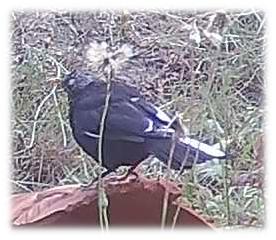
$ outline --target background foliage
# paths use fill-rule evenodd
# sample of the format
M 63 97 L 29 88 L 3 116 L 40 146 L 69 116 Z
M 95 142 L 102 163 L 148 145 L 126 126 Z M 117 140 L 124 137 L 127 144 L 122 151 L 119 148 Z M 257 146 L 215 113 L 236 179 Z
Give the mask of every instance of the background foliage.
M 75 183 L 83 183 L 96 176 L 99 169 L 96 162 L 83 153 L 72 137 L 68 119 L 68 101 L 61 84 L 64 73 L 74 69 L 88 69 L 96 72 L 100 79 L 103 72 L 94 70 L 87 56 L 87 51 L 91 43 L 106 43 L 110 51 L 116 51 L 124 45 L 128 46 L 137 56 L 128 60 L 117 69 L 115 79 L 137 87 L 149 99 L 166 111 L 178 114 L 188 130 L 189 135 L 210 144 L 220 144 L 232 156 L 229 162 L 212 162 L 194 167 L 191 171 L 187 171 L 180 175 L 176 172 L 173 179 L 183 186 L 183 201 L 220 227 L 233 226 L 264 226 L 264 182 L 263 167 L 264 77 L 265 17 L 263 13 L 257 10 L 231 11 L 152 11 L 105 11 L 83 12 L 53 11 L 27 11 L 11 13 L 10 39 L 11 43 L 12 105 L 12 172 L 11 179 L 14 192 L 35 191 L 54 186 Z M 142 166 L 144 174 L 150 178 L 162 177 L 165 168 L 157 161 L 146 161 Z

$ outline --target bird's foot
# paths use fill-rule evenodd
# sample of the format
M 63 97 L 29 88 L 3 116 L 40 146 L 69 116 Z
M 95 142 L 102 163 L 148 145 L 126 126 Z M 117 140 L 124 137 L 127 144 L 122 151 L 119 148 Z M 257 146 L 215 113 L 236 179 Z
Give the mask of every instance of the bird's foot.
M 130 175 L 132 175 L 136 177 L 132 180 L 137 180 L 139 177 L 139 175 L 131 169 L 129 169 L 126 174 L 118 178 L 117 177 L 117 181 L 124 181 L 128 178 L 129 178 Z
M 97 177 L 91 180 L 87 183 L 83 183 L 80 185 L 81 189 L 85 191 L 86 190 L 90 190 L 91 188 L 95 188 L 97 187 L 98 179 L 99 181 L 99 176 L 97 176 Z M 106 177 L 109 174 L 115 171 L 111 170 L 108 170 L 104 172 L 103 172 L 101 176 L 102 179 Z
M 112 172 L 114 171 L 107 171 L 102 174 L 102 180 L 104 177 L 104 182 L 108 182 L 112 184 L 116 183 L 120 183 L 126 180 L 130 181 L 131 182 L 137 182 L 135 181 L 139 180 L 139 176 L 137 172 L 134 171 L 135 167 L 132 167 L 128 169 L 126 174 L 122 176 L 111 176 L 107 178 L 105 178 L 106 176 Z M 99 177 L 96 177 L 87 183 L 83 184 L 80 185 L 80 186 L 83 191 L 87 191 L 97 187 L 97 182 L 98 184 Z M 131 175 L 135 177 L 130 177 Z

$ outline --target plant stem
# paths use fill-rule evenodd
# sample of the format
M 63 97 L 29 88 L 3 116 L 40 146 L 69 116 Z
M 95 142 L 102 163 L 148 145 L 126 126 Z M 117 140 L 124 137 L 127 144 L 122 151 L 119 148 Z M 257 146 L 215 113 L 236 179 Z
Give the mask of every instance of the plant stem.
M 99 136 L 98 149 L 98 156 L 99 166 L 102 167 L 103 163 L 103 145 L 104 135 L 105 123 L 108 111 L 109 103 L 111 96 L 111 84 L 112 74 L 111 71 L 107 79 L 107 90 L 106 95 L 104 108 L 101 119 L 100 124 Z M 106 211 L 106 206 L 103 206 L 104 188 L 102 178 L 102 172 L 100 172 L 98 182 L 98 199 L 99 215 L 99 219 L 100 225 L 102 230 L 107 229 L 108 229 L 108 222 L 106 216 L 105 218 L 103 217 L 108 215 L 104 214 L 104 211 Z
M 172 163 L 173 156 L 176 144 L 177 137 L 175 132 L 172 137 L 172 142 L 169 157 L 168 161 L 167 168 L 166 180 L 169 180 L 170 176 L 171 163 Z M 165 194 L 163 200 L 162 214 L 161 223 L 161 228 L 164 229 L 166 223 L 167 211 L 168 205 L 169 193 L 166 188 L 165 190 Z

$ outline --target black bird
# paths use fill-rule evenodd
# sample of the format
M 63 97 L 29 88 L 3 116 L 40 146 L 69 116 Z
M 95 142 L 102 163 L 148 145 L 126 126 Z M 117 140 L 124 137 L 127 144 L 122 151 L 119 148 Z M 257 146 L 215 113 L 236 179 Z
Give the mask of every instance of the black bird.
M 111 83 L 111 97 L 109 103 L 103 138 L 103 166 L 108 170 L 102 175 L 107 175 L 118 167 L 124 165 L 129 165 L 135 168 L 139 163 L 150 155 L 153 155 L 164 163 L 168 161 L 174 133 L 179 128 L 179 124 L 169 116 L 152 104 L 146 101 L 144 97 L 134 88 L 115 81 Z M 69 97 L 70 107 L 69 115 L 74 137 L 83 150 L 97 161 L 98 155 L 99 129 L 106 98 L 107 88 L 106 82 L 98 80 L 94 75 L 88 72 L 75 71 L 66 76 L 63 83 L 64 87 L 67 92 Z M 213 147 L 190 138 L 183 136 L 176 140 L 171 166 L 172 169 L 191 168 L 194 163 L 202 163 L 215 158 L 221 159 L 225 158 L 225 153 Z

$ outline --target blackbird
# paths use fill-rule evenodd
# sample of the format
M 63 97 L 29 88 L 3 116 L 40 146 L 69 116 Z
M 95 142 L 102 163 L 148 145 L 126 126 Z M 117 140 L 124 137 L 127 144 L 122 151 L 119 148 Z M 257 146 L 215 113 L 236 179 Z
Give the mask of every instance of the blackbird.
M 174 149 L 171 164 L 171 169 L 185 169 L 190 168 L 195 164 L 202 163 L 215 158 L 220 159 L 224 159 L 226 155 L 223 151 L 201 142 L 178 133 L 181 128 L 179 122 L 145 99 L 136 88 L 127 85 L 119 82 L 111 81 L 111 96 L 109 102 L 104 128 L 103 139 L 103 166 L 108 170 L 102 175 L 104 176 L 113 171 L 120 166 L 125 165 L 131 166 L 132 169 L 149 156 L 154 156 L 167 165 L 173 141 L 174 143 Z M 63 85 L 68 95 L 70 108 L 69 113 L 70 123 L 75 140 L 85 152 L 96 160 L 98 160 L 98 149 L 100 124 L 105 104 L 107 89 L 107 83 L 99 79 L 89 72 L 75 70 L 65 76 Z

